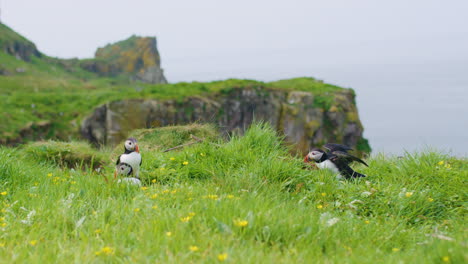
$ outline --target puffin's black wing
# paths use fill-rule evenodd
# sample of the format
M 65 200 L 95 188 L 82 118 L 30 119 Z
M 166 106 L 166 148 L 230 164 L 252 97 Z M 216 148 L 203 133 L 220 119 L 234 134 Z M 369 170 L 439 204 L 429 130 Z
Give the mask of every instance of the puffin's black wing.
M 328 149 L 330 152 L 337 151 L 341 151 L 346 152 L 350 150 L 352 150 L 352 148 L 348 147 L 349 146 L 333 143 L 328 143 L 324 145 L 324 148 Z
M 330 151 L 331 155 L 330 159 L 336 163 L 337 162 L 345 162 L 346 164 L 346 165 L 354 161 L 360 162 L 361 163 L 368 167 L 368 165 L 362 160 L 350 154 L 345 151 L 341 151 L 338 150 L 334 151 Z
M 120 163 L 120 159 L 121 155 L 120 154 L 117 160 L 116 165 L 119 165 Z
M 347 179 L 354 178 L 362 177 L 366 177 L 366 175 L 359 173 L 355 171 L 348 165 L 348 161 L 344 159 L 341 158 L 341 159 L 337 156 L 332 156 L 330 159 L 335 165 L 338 169 L 341 175 Z

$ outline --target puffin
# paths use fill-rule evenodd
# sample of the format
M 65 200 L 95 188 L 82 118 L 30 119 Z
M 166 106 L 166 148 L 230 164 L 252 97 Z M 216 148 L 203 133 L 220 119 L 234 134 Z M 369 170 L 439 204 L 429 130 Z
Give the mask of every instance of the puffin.
M 116 164 L 116 171 L 114 175 L 115 179 L 118 175 L 116 174 L 128 176 L 133 175 L 137 179 L 139 179 L 139 170 L 142 163 L 142 159 L 137 141 L 135 138 L 128 138 L 124 144 L 124 153 L 118 157 Z
M 131 166 L 127 163 L 122 162 L 118 164 L 117 163 L 116 169 L 116 173 L 119 175 L 128 176 L 132 174 L 133 172 L 133 170 Z
M 366 175 L 357 172 L 352 169 L 349 164 L 355 161 L 363 164 L 368 167 L 368 164 L 362 160 L 348 153 L 348 151 L 353 150 L 349 147 L 344 145 L 333 143 L 328 143 L 322 146 L 328 150 L 328 153 L 319 148 L 313 148 L 305 157 L 303 161 L 307 163 L 313 161 L 319 169 L 328 169 L 342 177 L 346 179 L 364 177 L 366 177 Z
M 133 171 L 132 167 L 129 164 L 122 162 L 116 166 L 116 174 L 122 175 L 125 176 L 131 176 L 133 172 Z M 125 183 L 127 184 L 141 186 L 142 184 L 139 178 L 133 177 L 125 177 L 123 178 L 118 180 L 117 183 Z

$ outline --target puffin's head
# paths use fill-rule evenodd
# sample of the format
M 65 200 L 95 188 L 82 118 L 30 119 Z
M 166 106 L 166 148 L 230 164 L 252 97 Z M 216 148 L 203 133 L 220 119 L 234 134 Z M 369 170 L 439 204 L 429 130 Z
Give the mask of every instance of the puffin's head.
M 308 162 L 312 160 L 315 161 L 319 161 L 322 157 L 325 152 L 322 150 L 318 148 L 313 148 L 306 156 L 304 160 L 306 162 Z
M 134 138 L 128 138 L 125 142 L 124 146 L 126 151 L 130 151 L 131 152 L 136 151 L 134 152 L 139 152 L 139 148 L 137 142 L 138 141 Z
M 126 176 L 132 173 L 132 168 L 129 164 L 125 163 L 119 163 L 116 168 L 117 170 L 117 174 Z

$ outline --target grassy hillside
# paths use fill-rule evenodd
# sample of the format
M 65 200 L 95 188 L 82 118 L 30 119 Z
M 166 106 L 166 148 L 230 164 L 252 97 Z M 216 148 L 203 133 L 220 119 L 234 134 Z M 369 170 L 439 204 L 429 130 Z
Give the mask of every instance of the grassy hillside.
M 274 131 L 267 126 L 255 125 L 242 137 L 235 137 L 226 142 L 213 136 L 211 127 L 199 126 L 135 132 L 142 144 L 144 188 L 134 187 L 103 181 L 104 176 L 111 177 L 117 150 L 104 150 L 95 155 L 109 157 L 106 165 L 98 171 L 86 168 L 87 162 L 74 161 L 79 165 L 70 170 L 66 163 L 37 153 L 63 153 L 92 156 L 93 150 L 76 143 L 52 143 L 32 144 L 22 148 L 0 148 L 0 210 L 0 261 L 4 263 L 123 262 L 148 263 L 388 263 L 463 263 L 466 259 L 466 185 L 468 166 L 466 161 L 431 152 L 406 155 L 402 158 L 378 156 L 368 160 L 369 168 L 355 166 L 358 170 L 368 175 L 365 179 L 354 181 L 339 181 L 328 171 L 303 170 L 301 157 L 291 158 Z M 208 138 L 209 142 L 200 143 L 177 151 L 162 153 L 162 149 L 185 142 L 191 133 Z

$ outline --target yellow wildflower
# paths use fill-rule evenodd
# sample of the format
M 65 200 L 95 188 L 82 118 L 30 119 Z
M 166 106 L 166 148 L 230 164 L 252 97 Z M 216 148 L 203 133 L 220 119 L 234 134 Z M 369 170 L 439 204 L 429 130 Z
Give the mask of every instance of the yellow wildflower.
M 433 202 L 434 200 L 434 199 L 430 197 L 426 200 L 428 200 L 428 202 Z
M 114 254 L 114 249 L 109 247 L 105 247 L 101 250 L 104 254 L 109 255 Z
M 451 165 L 447 163 L 445 166 L 445 168 L 450 169 L 451 167 Z
M 159 207 L 157 205 L 153 205 L 152 207 L 153 209 L 157 209 Z
M 102 230 L 101 229 L 97 229 L 96 228 L 95 233 L 98 234 L 102 233 Z
M 191 217 L 189 216 L 185 217 L 183 217 L 180 219 L 182 222 L 186 222 L 190 221 Z
M 449 262 L 450 260 L 449 256 L 445 256 L 442 258 L 443 262 Z
M 150 182 L 155 183 L 158 181 L 155 179 L 154 179 Z
M 1 223 L 0 226 L 2 227 L 6 227 L 7 225 L 7 223 Z
M 52 173 L 48 173 L 47 175 L 48 177 L 52 177 L 54 175 Z
M 439 160 L 438 165 L 443 165 L 444 163 L 444 161 L 440 161 Z
M 209 195 L 205 196 L 205 198 L 212 199 L 213 200 L 217 200 L 218 199 L 218 195 Z
M 200 249 L 196 246 L 190 246 L 189 249 L 190 251 L 195 252 L 199 250 Z
M 369 220 L 365 220 L 364 222 L 365 224 L 369 224 L 371 222 Z
M 171 194 L 173 194 L 177 193 L 177 190 L 173 190 L 172 189 Z
M 173 236 L 172 235 L 172 232 L 166 232 L 166 236 L 169 237 Z
M 5 191 L 1 192 L 0 194 L 3 196 L 7 195 L 7 192 Z
M 321 193 L 321 194 L 323 197 L 327 195 L 326 193 Z
M 28 243 L 32 246 L 34 246 L 39 242 L 37 240 L 33 240 Z
M 184 161 L 183 164 L 184 165 L 188 165 L 190 163 L 188 161 Z
M 72 185 L 77 183 L 75 182 L 77 181 L 71 181 L 70 184 L 72 184 Z
M 115 251 L 113 248 L 109 247 L 105 246 L 107 247 L 103 247 L 100 251 L 95 252 L 95 254 L 99 256 L 100 255 L 108 255 L 106 256 L 114 255 Z
M 224 261 L 228 258 L 228 254 L 226 253 L 221 253 L 223 254 L 219 254 L 217 257 L 219 261 Z
M 170 157 L 170 160 L 173 161 L 176 159 L 174 157 Z
M 150 198 L 153 199 L 155 199 L 159 196 L 157 194 L 153 194 L 153 196 L 152 194 Z
M 322 209 L 323 207 L 324 206 L 320 204 L 316 206 L 318 210 L 319 209 Z
M 191 217 L 195 216 L 196 214 L 194 212 L 190 212 L 188 215 Z
M 161 193 L 169 193 L 171 191 L 169 190 L 165 189 L 167 190 L 165 190 Z
M 6 247 L 5 246 L 6 244 L 2 242 L 1 244 L 0 242 L 0 248 Z
M 142 209 L 139 208 L 136 208 L 135 207 L 134 212 L 138 212 Z
M 203 157 L 207 155 L 204 153 L 200 153 L 200 157 L 201 156 Z
M 413 194 L 413 192 L 406 192 L 405 196 L 408 198 L 412 196 Z
M 393 252 L 397 252 L 401 250 L 398 248 L 392 248 L 392 249 Z
M 234 220 L 234 224 L 239 227 L 246 227 L 248 225 L 248 221 L 246 220 L 241 220 L 237 219 L 239 220 Z
M 231 194 L 230 194 L 226 196 L 228 199 L 232 199 L 236 197 L 235 196 Z

